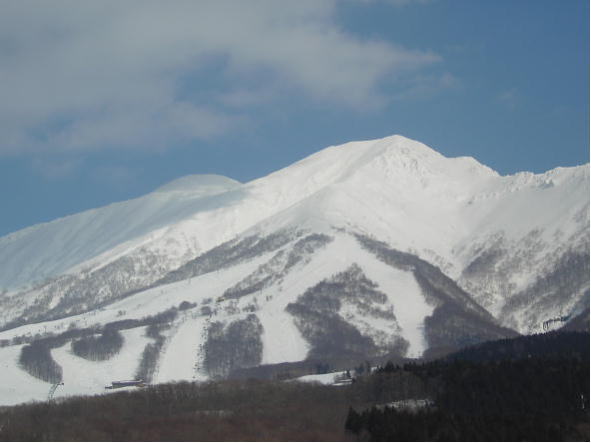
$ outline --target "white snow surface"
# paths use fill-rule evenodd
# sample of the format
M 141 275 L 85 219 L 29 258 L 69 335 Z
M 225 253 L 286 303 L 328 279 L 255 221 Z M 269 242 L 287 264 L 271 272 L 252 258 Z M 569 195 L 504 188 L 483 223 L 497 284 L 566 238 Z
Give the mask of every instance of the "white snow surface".
M 11 405 L 33 401 L 41 401 L 46 399 L 51 385 L 36 378 L 21 370 L 18 366 L 18 361 L 22 346 L 13 346 L 6 348 L 0 348 L 0 371 L 2 376 L 3 382 L 0 386 L 0 401 L 2 405 Z
M 123 349 L 115 356 L 108 360 L 100 362 L 89 361 L 74 355 L 71 351 L 71 342 L 52 351 L 52 355 L 55 361 L 62 366 L 64 385 L 58 387 L 55 392 L 54 398 L 78 395 L 94 395 L 108 393 L 105 389 L 113 381 L 133 379 L 138 362 L 145 345 L 151 339 L 144 337 L 145 327 L 122 331 L 124 339 Z M 22 346 L 11 346 L 4 348 L 0 348 L 0 365 L 3 382 L 0 386 L 0 405 L 10 405 L 33 401 L 46 401 L 52 384 L 33 377 L 18 367 L 18 360 Z
M 401 335 L 410 342 L 409 356 L 420 355 L 426 347 L 421 327 L 423 319 L 432 312 L 411 274 L 388 267 L 362 248 L 354 238 L 347 233 L 335 232 L 333 241 L 313 256 L 310 262 L 296 266 L 295 270 L 274 284 L 252 295 L 245 296 L 238 300 L 215 301 L 223 294 L 223 290 L 241 280 L 271 258 L 272 253 L 264 255 L 254 260 L 225 269 L 138 293 L 102 309 L 54 321 L 27 325 L 0 333 L 0 339 L 10 339 L 16 336 L 37 334 L 49 331 L 62 332 L 74 323 L 77 327 L 86 327 L 123 318 L 139 318 L 162 311 L 186 301 L 198 304 L 194 308 L 181 311 L 169 330 L 162 332 L 167 337 L 154 376 L 154 383 L 183 380 L 202 381 L 208 378 L 203 368 L 203 352 L 200 348 L 206 337 L 205 333 L 208 322 L 219 321 L 227 324 L 248 314 L 242 309 L 257 300 L 258 309 L 255 313 L 263 327 L 262 341 L 263 347 L 262 364 L 298 361 L 305 359 L 310 346 L 302 336 L 285 308 L 307 290 L 322 281 L 346 270 L 356 263 L 363 263 L 363 272 L 378 285 L 378 289 L 388 295 L 388 306 L 395 310 L 396 317 L 400 319 Z M 115 357 L 103 362 L 91 362 L 73 355 L 69 343 L 52 351 L 53 358 L 63 367 L 64 386 L 57 389 L 56 396 L 105 393 L 104 387 L 114 380 L 132 379 L 144 347 L 151 339 L 144 336 L 145 327 L 123 331 L 125 339 L 124 347 Z M 28 378 L 32 378 L 16 367 L 20 345 L 0 349 L 1 353 L 9 353 L 12 360 L 8 374 Z M 388 334 L 389 324 L 378 321 L 366 332 L 378 340 L 381 334 Z M 51 384 L 38 382 L 34 399 L 43 401 Z M 216 310 L 212 316 L 203 315 L 201 308 L 205 303 Z M 351 322 L 364 321 L 357 317 Z M 30 399 L 23 396 L 21 402 Z
M 199 369 L 202 362 L 199 351 L 199 347 L 203 342 L 205 337 L 202 333 L 208 322 L 208 318 L 204 316 L 198 316 L 196 311 L 192 313 L 185 313 L 184 317 L 174 323 L 174 325 L 167 338 L 154 379 L 155 383 L 184 380 L 199 381 L 206 380 L 207 377 L 204 371 Z
M 447 158 L 421 143 L 399 136 L 329 147 L 282 170 L 245 184 L 220 176 L 191 176 L 178 179 L 145 196 L 37 225 L 0 238 L 0 301 L 45 279 L 101 268 L 121 257 L 139 257 L 147 250 L 162 258 L 162 274 L 226 241 L 256 233 L 263 237 L 286 228 L 330 235 L 333 240 L 272 284 L 237 300 L 216 301 L 226 291 L 271 259 L 276 251 L 269 252 L 242 263 L 182 281 L 148 289 L 89 312 L 56 320 L 26 325 L 0 332 L 0 341 L 22 335 L 65 331 L 72 323 L 81 328 L 122 319 L 140 319 L 188 301 L 198 306 L 180 313 L 170 329 L 163 332 L 166 338 L 153 382 L 177 380 L 205 380 L 202 346 L 209 321 L 228 323 L 246 316 L 251 304 L 263 328 L 261 364 L 301 361 L 311 349 L 285 308 L 309 288 L 357 264 L 388 298 L 387 305 L 395 313 L 397 333 L 409 343 L 408 357 L 419 357 L 427 347 L 423 331 L 424 320 L 435 308 L 427 303 L 412 273 L 393 269 L 362 248 L 349 232 L 368 235 L 402 251 L 410 252 L 436 265 L 455 280 L 478 255 L 480 246 L 492 244 L 500 235 L 515 250 L 533 230 L 540 246 L 530 259 L 532 266 L 509 277 L 517 290 L 531 284 L 547 257 L 572 245 L 568 241 L 589 227 L 589 166 L 554 169 L 543 174 L 521 173 L 504 177 L 470 157 Z M 104 393 L 104 386 L 115 380 L 133 378 L 143 349 L 150 339 L 144 336 L 144 327 L 124 331 L 124 350 L 106 362 L 90 362 L 71 354 L 69 343 L 51 353 L 63 368 L 65 384 L 57 389 L 56 396 Z M 21 346 L 0 347 L 0 374 L 6 382 L 0 389 L 0 403 L 6 404 L 45 399 L 50 386 L 20 370 L 17 363 Z M 349 309 L 340 314 L 379 343 L 393 334 L 393 323 L 365 317 Z M 21 292 L 18 302 L 26 306 L 35 304 L 39 291 Z M 497 314 L 506 294 L 499 289 L 487 309 Z M 200 312 L 208 298 L 215 313 L 211 318 Z
M 294 381 L 305 382 L 318 383 L 326 385 L 330 385 L 334 384 L 336 380 L 342 373 L 337 373 L 313 374 L 304 376 L 293 379 Z
M 52 355 L 55 361 L 62 366 L 64 385 L 57 389 L 54 397 L 78 395 L 94 395 L 100 393 L 105 393 L 105 387 L 110 386 L 113 381 L 135 380 L 135 372 L 145 344 L 153 340 L 144 336 L 145 328 L 141 327 L 133 329 L 121 331 L 124 338 L 123 349 L 109 360 L 97 362 L 84 359 L 72 354 L 70 342 L 63 346 L 52 350 Z
M 299 203 L 299 212 L 289 214 L 299 221 L 311 222 L 310 216 L 321 216 L 343 225 L 352 224 L 402 248 L 431 249 L 454 264 L 457 260 L 451 251 L 456 245 L 471 239 L 476 231 L 501 230 L 518 235 L 530 227 L 526 219 L 535 217 L 543 227 L 556 222 L 561 212 L 547 210 L 549 204 L 562 208 L 576 201 L 578 205 L 588 186 L 588 165 L 572 168 L 559 168 L 540 175 L 524 173 L 503 177 L 470 157 L 446 158 L 425 145 L 400 136 L 391 136 L 383 139 L 349 143 L 327 148 L 303 160 L 263 178 L 244 184 L 219 176 L 188 176 L 174 181 L 143 197 L 84 212 L 22 230 L 0 238 L 0 288 L 13 291 L 72 270 L 97 268 L 143 247 L 163 254 L 178 266 L 175 260 L 188 253 L 195 255 L 240 234 L 258 223 Z

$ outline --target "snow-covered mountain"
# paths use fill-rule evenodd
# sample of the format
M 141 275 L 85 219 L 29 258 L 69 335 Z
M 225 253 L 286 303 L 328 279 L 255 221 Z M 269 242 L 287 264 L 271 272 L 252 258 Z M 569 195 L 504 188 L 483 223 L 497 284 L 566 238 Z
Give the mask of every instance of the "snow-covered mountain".
M 228 376 L 244 368 L 304 361 L 341 366 L 380 356 L 419 356 L 428 350 L 445 349 L 512 334 L 536 332 L 589 318 L 589 166 L 555 169 L 542 174 L 521 173 L 504 177 L 470 157 L 446 158 L 423 144 L 398 136 L 330 147 L 273 174 L 245 184 L 220 176 L 186 176 L 145 196 L 28 228 L 0 239 L 0 307 L 1 373 L 18 384 L 27 381 L 27 389 L 0 396 L 18 401 L 43 396 L 51 382 L 63 378 L 65 384 L 57 393 L 96 393 L 112 380 L 141 376 L 154 382 Z M 296 372 L 303 366 L 295 364 L 285 366 Z

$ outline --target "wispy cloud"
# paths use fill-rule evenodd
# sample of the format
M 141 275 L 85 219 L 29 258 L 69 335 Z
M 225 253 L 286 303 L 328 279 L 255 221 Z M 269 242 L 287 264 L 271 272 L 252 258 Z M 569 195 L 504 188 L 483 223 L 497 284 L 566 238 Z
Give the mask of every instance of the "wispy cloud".
M 68 178 L 75 174 L 83 162 L 80 158 L 53 158 L 37 157 L 32 160 L 31 164 L 34 171 L 41 176 L 49 180 L 59 180 Z
M 418 75 L 413 77 L 403 86 L 401 91 L 393 95 L 392 100 L 396 101 L 403 100 L 408 100 L 427 99 L 443 91 L 461 87 L 461 83 L 458 78 L 447 72 L 440 74 Z
M 512 88 L 513 89 L 506 90 L 498 94 L 496 98 L 497 102 L 513 110 L 517 105 L 519 101 L 519 95 L 516 89 Z
M 108 166 L 102 166 L 97 168 L 92 171 L 91 176 L 92 179 L 99 184 L 108 186 L 114 188 L 126 187 L 135 183 L 138 177 L 137 171 L 125 166 L 117 165 L 110 165 Z
M 109 148 L 165 149 L 185 141 L 216 137 L 238 126 L 250 108 L 282 94 L 296 93 L 312 101 L 354 108 L 373 107 L 384 99 L 379 87 L 381 79 L 416 71 L 439 60 L 436 54 L 402 48 L 380 41 L 367 41 L 347 32 L 336 23 L 337 1 L 315 1 L 279 2 L 271 0 L 235 1 L 121 1 L 82 2 L 71 0 L 44 2 L 22 0 L 3 3 L 0 21 L 0 154 L 30 152 L 76 152 Z M 210 87 L 200 82 L 207 71 L 207 82 L 215 85 L 216 94 L 184 95 L 187 86 L 196 91 Z M 265 88 L 267 80 L 274 87 Z
M 372 3 L 384 3 L 399 7 L 404 6 L 411 4 L 426 4 L 434 2 L 436 0 L 348 0 L 351 1 L 356 1 L 369 4 Z

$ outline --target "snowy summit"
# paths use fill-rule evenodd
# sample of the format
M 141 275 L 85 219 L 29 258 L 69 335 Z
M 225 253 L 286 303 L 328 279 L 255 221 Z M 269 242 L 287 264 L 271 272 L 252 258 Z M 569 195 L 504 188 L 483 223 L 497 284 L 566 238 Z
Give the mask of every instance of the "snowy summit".
M 194 175 L 177 179 L 147 195 L 31 227 L 0 238 L 0 362 L 0 373 L 9 383 L 0 392 L 5 405 L 45 397 L 51 385 L 62 381 L 54 395 L 95 394 L 119 380 L 141 380 L 151 383 L 173 380 L 202 380 L 256 372 L 262 364 L 272 373 L 275 364 L 290 362 L 301 373 L 311 361 L 332 365 L 389 357 L 413 357 L 487 340 L 576 325 L 589 316 L 589 165 L 555 169 L 542 174 L 520 173 L 504 177 L 470 157 L 447 158 L 421 143 L 398 135 L 332 146 L 272 174 L 244 184 L 218 175 Z M 156 353 L 143 352 L 149 345 Z

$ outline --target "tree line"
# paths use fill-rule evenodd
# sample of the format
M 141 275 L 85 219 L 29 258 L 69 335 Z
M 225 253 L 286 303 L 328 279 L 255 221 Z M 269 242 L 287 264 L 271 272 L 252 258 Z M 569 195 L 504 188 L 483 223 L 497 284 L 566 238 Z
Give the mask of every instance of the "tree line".
M 196 441 L 278 440 L 321 441 L 360 440 L 381 441 L 401 440 L 414 441 L 511 441 L 552 440 L 589 441 L 589 333 L 554 333 L 482 344 L 438 360 L 390 363 L 371 370 L 365 362 L 358 363 L 365 368 L 362 376 L 351 369 L 355 381 L 348 386 L 327 386 L 289 381 L 243 379 L 192 383 L 186 382 L 155 385 L 129 392 L 115 392 L 107 395 L 58 399 L 52 403 L 35 403 L 0 409 L 0 440 L 108 441 Z M 430 400 L 414 411 L 394 405 L 421 399 Z

